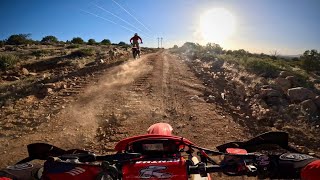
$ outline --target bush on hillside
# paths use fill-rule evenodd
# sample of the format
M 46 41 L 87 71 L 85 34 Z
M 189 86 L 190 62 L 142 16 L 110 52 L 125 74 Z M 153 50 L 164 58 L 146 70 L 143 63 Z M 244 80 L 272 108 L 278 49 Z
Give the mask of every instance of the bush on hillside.
M 83 39 L 79 37 L 74 37 L 71 41 L 71 43 L 76 44 L 84 44 L 85 43 Z
M 277 77 L 279 72 L 279 68 L 277 67 L 273 64 L 267 61 L 260 60 L 256 59 L 255 60 L 249 59 L 248 59 L 245 64 L 246 69 L 247 69 L 252 72 L 258 75 L 268 78 L 272 78 Z
M 41 43 L 42 44 L 55 44 L 59 42 L 57 38 L 57 37 L 50 35 L 51 36 L 46 36 L 42 38 Z
M 123 41 L 119 42 L 118 46 L 119 45 L 124 46 L 128 45 L 124 42 Z
M 0 69 L 4 70 L 9 69 L 13 67 L 14 67 L 15 64 L 19 61 L 17 56 L 9 54 L 1 54 L 0 57 Z
M 100 44 L 105 45 L 111 45 L 111 41 L 108 39 L 103 39 Z
M 46 50 L 42 49 L 40 50 L 36 50 L 31 52 L 31 55 L 36 56 L 38 58 L 46 56 L 51 55 L 54 53 L 53 50 Z
M 7 39 L 6 44 L 11 45 L 18 45 L 29 44 L 33 43 L 33 40 L 29 38 L 32 35 L 30 34 L 15 34 L 17 35 L 12 35 Z
M 308 50 L 304 52 L 304 54 L 300 57 L 301 59 L 301 64 L 302 68 L 306 70 L 307 71 L 312 71 L 319 70 L 320 68 L 320 53 L 317 52 L 317 50 Z
M 81 46 L 78 44 L 73 44 L 66 47 L 68 49 L 72 49 L 79 48 Z
M 98 43 L 93 39 L 89 39 L 87 44 L 90 45 L 94 45 Z

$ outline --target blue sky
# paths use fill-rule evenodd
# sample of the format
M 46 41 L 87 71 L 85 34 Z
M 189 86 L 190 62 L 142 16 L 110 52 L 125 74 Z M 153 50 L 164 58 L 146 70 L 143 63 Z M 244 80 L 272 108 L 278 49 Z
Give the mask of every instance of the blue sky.
M 47 35 L 53 35 L 64 41 L 79 36 L 86 40 L 93 38 L 98 41 L 106 38 L 116 43 L 123 41 L 127 42 L 134 32 L 138 32 L 144 40 L 144 46 L 157 47 L 157 37 L 163 37 L 163 46 L 171 48 L 174 44 L 181 45 L 187 41 L 197 42 L 203 44 L 210 41 L 199 37 L 199 23 L 201 15 L 208 10 L 216 8 L 223 8 L 232 14 L 235 19 L 236 24 L 234 33 L 227 39 L 219 44 L 226 49 L 245 49 L 254 52 L 260 52 L 269 53 L 276 50 L 282 54 L 299 54 L 308 49 L 320 49 L 320 0 L 227 0 L 223 1 L 217 0 L 53 0 L 0 0 L 0 39 L 7 39 L 11 34 L 26 33 L 31 33 L 33 39 L 40 40 Z M 216 24 L 212 28 L 218 28 Z M 123 21 L 116 17 L 120 17 Z

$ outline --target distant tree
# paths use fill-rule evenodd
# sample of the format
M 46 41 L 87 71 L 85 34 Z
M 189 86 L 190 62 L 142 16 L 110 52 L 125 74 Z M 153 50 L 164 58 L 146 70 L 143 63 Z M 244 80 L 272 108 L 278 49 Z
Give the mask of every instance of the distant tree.
M 173 49 L 178 49 L 179 48 L 176 44 L 175 46 L 174 44 Z
M 212 43 L 208 43 L 205 48 L 205 51 L 212 54 L 222 54 L 223 52 L 223 48 L 218 44 Z
M 30 44 L 34 42 L 32 41 L 34 40 L 30 39 L 31 34 L 14 34 L 16 35 L 11 35 L 6 42 L 7 44 L 12 45 L 17 45 Z
M 70 44 L 72 43 L 68 40 L 67 39 L 66 44 Z
M 305 51 L 301 57 L 299 58 L 303 61 L 301 63 L 303 68 L 307 71 L 319 70 L 320 68 L 320 53 L 316 52 L 318 51 L 314 49 L 310 51 L 310 50 Z
M 57 37 L 50 35 L 48 36 L 46 36 L 42 38 L 41 43 L 44 44 L 53 44 L 58 43 L 58 41 Z
M 89 39 L 87 44 L 90 45 L 94 45 L 98 43 L 93 39 Z
M 101 42 L 102 45 L 111 45 L 111 41 L 108 39 L 103 39 Z
M 276 50 L 272 50 L 274 51 L 270 51 L 270 55 L 272 59 L 277 59 L 279 55 L 279 52 Z
M 83 39 L 79 37 L 74 37 L 71 41 L 71 43 L 76 44 L 84 44 L 85 43 Z
M 118 45 L 124 46 L 127 45 L 125 42 L 121 41 L 121 43 L 120 41 Z
M 234 49 L 233 54 L 237 56 L 242 56 L 240 57 L 245 56 L 251 54 L 249 52 L 244 50 L 245 49 L 238 49 L 240 50 L 235 50 Z
M 201 45 L 200 47 L 198 44 L 191 42 L 187 42 L 183 44 L 181 48 L 182 51 L 187 52 L 191 52 L 191 53 L 196 51 L 200 49 Z
M 231 50 L 227 50 L 226 53 L 228 55 L 232 55 L 233 53 L 233 51 Z

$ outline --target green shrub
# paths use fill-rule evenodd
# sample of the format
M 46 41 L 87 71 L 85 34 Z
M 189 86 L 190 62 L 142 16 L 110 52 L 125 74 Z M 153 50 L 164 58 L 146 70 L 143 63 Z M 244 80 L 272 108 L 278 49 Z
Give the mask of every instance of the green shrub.
M 9 69 L 13 67 L 14 67 L 15 64 L 19 61 L 17 56 L 9 54 L 1 54 L 0 57 L 0 69 L 4 70 Z
M 111 45 L 111 41 L 108 39 L 103 39 L 101 42 L 102 45 Z
M 247 59 L 245 65 L 246 69 L 261 76 L 263 76 L 269 78 L 275 77 L 277 76 L 279 72 L 279 68 L 274 65 L 271 63 L 267 61 L 261 60 L 257 60 Z
M 68 46 L 65 48 L 70 49 L 79 48 L 81 46 L 78 44 L 73 44 Z
M 36 51 L 32 51 L 31 54 L 32 55 L 37 57 L 37 58 L 46 56 L 51 55 L 53 54 L 52 50 L 34 50 Z
M 73 57 L 85 57 L 94 55 L 95 53 L 94 49 L 90 48 L 83 48 L 85 49 L 80 49 L 71 53 L 70 56 Z
M 93 39 L 89 39 L 87 44 L 90 45 L 95 45 L 96 43 L 97 42 Z
M 42 44 L 53 44 L 58 43 L 58 41 L 57 37 L 53 36 L 47 36 L 43 37 L 43 39 L 41 41 Z
M 203 54 L 201 57 L 200 57 L 202 61 L 208 62 L 213 61 L 216 57 L 216 55 L 208 53 Z
M 317 50 L 308 50 L 304 52 L 304 53 L 301 57 L 301 66 L 304 70 L 308 71 L 312 71 L 319 70 L 320 68 L 320 53 L 317 52 Z
M 119 42 L 118 46 L 119 45 L 124 46 L 128 45 L 124 42 L 123 41 Z
M 6 42 L 9 45 L 18 45 L 29 44 L 33 43 L 33 39 L 32 41 L 29 37 L 30 37 L 30 34 L 19 34 L 15 35 L 11 35 Z
M 79 37 L 76 37 L 72 39 L 71 42 L 71 43 L 78 44 L 84 44 L 85 43 L 83 39 Z

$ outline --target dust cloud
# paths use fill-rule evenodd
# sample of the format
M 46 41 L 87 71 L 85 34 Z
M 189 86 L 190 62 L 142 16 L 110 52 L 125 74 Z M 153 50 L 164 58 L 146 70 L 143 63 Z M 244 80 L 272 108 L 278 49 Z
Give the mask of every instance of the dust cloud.
M 145 56 L 135 60 L 131 60 L 119 66 L 115 67 L 104 74 L 97 83 L 93 82 L 87 87 L 82 97 L 73 104 L 65 109 L 61 115 L 61 120 L 65 121 L 69 121 L 72 126 L 64 128 L 64 132 L 67 135 L 76 135 L 80 136 L 82 140 L 95 138 L 96 131 L 99 126 L 99 120 L 98 116 L 103 112 L 104 105 L 111 93 L 124 86 L 133 82 L 138 77 L 143 74 L 152 70 L 152 66 L 142 63 L 149 56 Z

